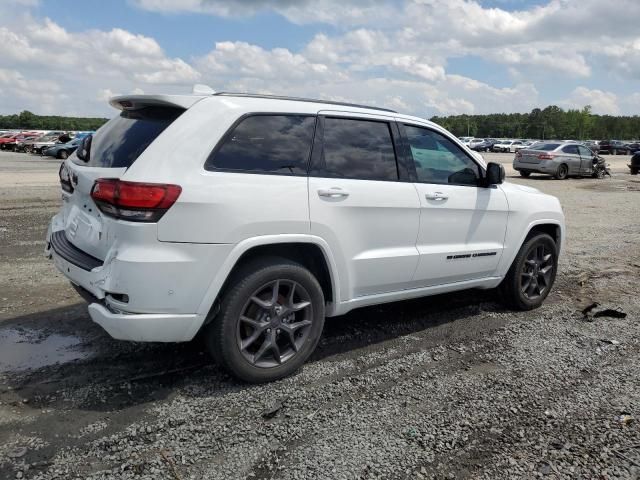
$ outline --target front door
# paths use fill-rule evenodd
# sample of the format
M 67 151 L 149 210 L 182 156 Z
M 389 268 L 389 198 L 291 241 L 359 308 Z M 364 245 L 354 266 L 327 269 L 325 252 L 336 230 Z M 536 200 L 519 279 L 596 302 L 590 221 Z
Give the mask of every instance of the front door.
M 416 171 L 416 185 L 421 205 L 420 224 L 417 245 L 420 257 L 414 280 L 422 286 L 430 286 L 490 277 L 494 275 L 503 251 L 508 213 L 506 196 L 499 186 L 485 188 L 479 186 L 481 169 L 478 164 L 451 139 L 439 132 L 418 125 L 404 125 L 402 129 L 410 148 Z
M 578 147 L 581 159 L 581 163 L 580 170 L 581 175 L 586 176 L 591 175 L 593 171 L 593 160 L 595 156 L 593 152 L 589 148 L 579 145 Z
M 337 112 L 319 117 L 309 177 L 309 200 L 311 233 L 324 239 L 329 245 L 341 273 L 339 302 L 363 296 L 400 290 L 409 288 L 418 262 L 416 244 L 420 211 L 420 203 L 413 183 L 400 180 L 392 130 L 396 124 L 384 119 L 347 117 Z

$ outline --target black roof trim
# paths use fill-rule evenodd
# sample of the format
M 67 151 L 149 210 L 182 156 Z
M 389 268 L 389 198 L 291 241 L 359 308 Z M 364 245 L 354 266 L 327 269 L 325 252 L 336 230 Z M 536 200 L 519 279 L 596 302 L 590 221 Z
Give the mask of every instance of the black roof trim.
M 228 96 L 250 98 L 257 98 L 268 99 L 283 100 L 316 103 L 327 104 L 331 105 L 352 107 L 375 110 L 393 113 L 397 113 L 396 111 L 386 108 L 369 106 L 351 103 L 326 100 L 315 99 L 273 95 L 269 95 L 245 93 L 221 92 L 217 92 L 211 95 L 218 96 Z

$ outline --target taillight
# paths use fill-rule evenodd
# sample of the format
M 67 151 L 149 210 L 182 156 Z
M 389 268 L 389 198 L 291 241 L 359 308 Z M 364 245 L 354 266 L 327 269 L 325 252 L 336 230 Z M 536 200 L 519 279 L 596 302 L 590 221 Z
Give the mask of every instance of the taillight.
M 59 175 L 61 187 L 65 192 L 69 193 L 73 193 L 74 189 L 72 184 L 69 170 L 66 166 L 65 162 L 63 162 L 60 167 L 59 171 Z
M 540 154 L 538 157 L 538 159 L 543 160 L 550 160 L 554 158 L 554 155 L 550 154 Z
M 145 183 L 123 181 L 116 179 L 101 178 L 95 182 L 91 192 L 91 196 L 98 207 L 104 214 L 118 219 L 139 222 L 157 222 L 175 202 L 181 193 L 181 187 L 177 185 Z

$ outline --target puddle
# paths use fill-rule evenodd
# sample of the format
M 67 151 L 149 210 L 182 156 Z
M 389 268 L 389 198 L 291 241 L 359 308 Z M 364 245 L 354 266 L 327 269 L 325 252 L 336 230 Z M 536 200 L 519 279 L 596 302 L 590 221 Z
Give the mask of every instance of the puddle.
M 80 346 L 82 340 L 78 337 L 55 334 L 48 335 L 34 330 L 25 330 L 8 329 L 0 331 L 0 372 L 17 371 L 39 368 L 56 364 L 68 362 L 88 357 L 89 353 L 83 350 Z

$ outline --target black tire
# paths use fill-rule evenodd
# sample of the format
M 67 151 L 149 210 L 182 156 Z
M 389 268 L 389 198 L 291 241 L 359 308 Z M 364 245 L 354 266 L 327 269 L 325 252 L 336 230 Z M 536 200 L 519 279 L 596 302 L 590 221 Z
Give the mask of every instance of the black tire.
M 223 294 L 219 312 L 205 331 L 205 339 L 210 352 L 218 364 L 234 376 L 247 382 L 256 383 L 270 382 L 287 376 L 299 369 L 315 349 L 323 330 L 325 313 L 323 291 L 317 280 L 307 269 L 296 263 L 280 257 L 268 257 L 253 261 L 240 268 L 231 278 Z M 304 309 L 304 314 L 311 322 L 304 332 L 302 338 L 297 338 L 301 343 L 294 349 L 294 343 L 277 328 L 270 316 L 280 315 L 273 306 L 270 310 L 252 303 L 262 288 L 269 288 L 277 282 L 275 291 L 279 292 L 280 285 L 295 284 L 308 300 L 297 304 L 310 303 Z M 247 329 L 245 322 L 250 304 L 263 315 L 256 323 L 260 324 L 261 330 L 251 328 L 247 337 L 251 337 L 255 334 L 260 335 L 249 344 L 261 343 L 258 352 L 250 353 L 247 348 L 240 345 L 250 338 L 242 339 L 241 329 Z M 283 356 L 288 352 L 291 357 L 278 364 L 282 351 L 278 350 L 278 358 L 273 350 L 267 350 L 272 358 L 266 358 L 275 365 L 259 366 L 257 356 L 266 343 L 274 340 L 278 342 L 282 341 L 289 346 Z M 283 327 L 286 320 L 276 326 Z M 271 327 L 267 329 L 264 327 L 268 322 Z M 293 321 L 289 326 L 297 324 Z
M 633 175 L 638 175 L 639 171 L 639 169 L 637 168 L 631 168 L 630 170 L 630 174 Z
M 522 171 L 519 171 L 520 176 L 526 178 L 530 177 L 531 173 L 530 171 L 526 171 L 520 170 Z
M 68 158 L 68 152 L 65 150 L 60 150 L 57 155 L 57 158 L 64 160 Z
M 565 164 L 561 164 L 558 168 L 555 175 L 555 178 L 559 180 L 564 180 L 568 178 L 568 166 Z
M 529 236 L 521 247 L 508 272 L 499 287 L 500 294 L 505 304 L 517 310 L 531 310 L 540 307 L 549 293 L 554 283 L 556 277 L 558 256 L 556 243 L 548 234 L 540 233 Z M 533 251 L 541 247 L 545 250 L 544 251 L 552 255 L 548 262 L 552 267 L 548 283 L 540 294 L 541 295 L 528 297 L 523 290 L 523 278 L 526 280 L 525 268 L 529 268 L 529 264 L 525 265 Z

